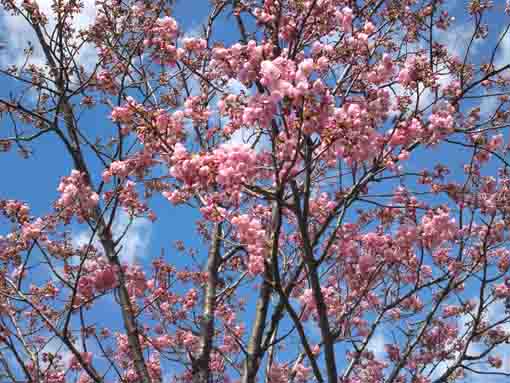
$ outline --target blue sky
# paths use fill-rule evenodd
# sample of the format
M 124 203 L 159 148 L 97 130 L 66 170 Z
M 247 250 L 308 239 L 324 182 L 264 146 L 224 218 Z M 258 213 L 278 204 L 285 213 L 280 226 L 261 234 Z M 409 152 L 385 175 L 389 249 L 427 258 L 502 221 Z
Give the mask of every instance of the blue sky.
M 14 151 L 0 154 L 0 167 L 2 174 L 2 182 L 0 188 L 0 198 L 18 199 L 29 202 L 34 215 L 43 215 L 51 212 L 49 201 L 54 201 L 58 196 L 56 189 L 61 177 L 69 174 L 72 168 L 72 163 L 55 137 L 45 136 L 40 139 L 34 147 L 34 154 L 28 159 L 23 159 Z M 195 210 L 185 207 L 174 207 L 159 196 L 151 201 L 151 206 L 157 213 L 158 219 L 154 226 L 145 220 L 138 221 L 129 233 L 125 247 L 125 260 L 136 260 L 145 265 L 151 257 L 160 255 L 161 249 L 165 249 L 165 253 L 177 266 L 185 266 L 186 258 L 175 251 L 172 244 L 177 240 L 183 240 L 187 246 L 195 247 L 204 253 L 204 249 L 195 232 L 194 223 L 199 217 Z M 208 2 L 204 0 L 195 1 L 177 1 L 174 15 L 185 34 L 196 35 L 207 16 L 209 9 Z M 472 20 L 463 12 L 466 2 L 448 1 L 452 15 L 457 17 L 452 31 L 439 37 L 450 49 L 462 54 L 466 48 L 464 42 L 472 28 Z M 431 156 L 456 170 L 465 162 L 467 153 L 461 151 L 456 147 L 442 145 L 430 151 L 420 150 L 405 169 L 421 169 L 431 163 Z M 20 53 L 30 34 L 17 20 L 4 15 L 0 20 L 5 36 L 12 44 L 8 51 L 0 54 L 0 63 L 4 64 L 18 59 Z M 490 53 L 490 47 L 494 46 L 497 36 L 508 23 L 508 18 L 495 8 L 488 20 L 491 39 L 476 43 L 472 52 L 475 62 L 486 59 Z M 111 128 L 105 110 L 85 114 L 81 123 L 92 131 L 104 132 Z M 214 39 L 222 41 L 227 45 L 238 41 L 238 37 L 233 20 L 223 18 L 214 32 Z M 105 299 L 105 304 L 98 309 L 97 316 L 107 326 L 117 328 L 118 311 Z M 502 65 L 510 61 L 510 41 L 508 37 L 502 45 L 501 53 L 496 56 L 496 63 Z M 15 90 L 13 83 L 0 77 L 0 97 L 6 97 Z M 72 234 L 78 244 L 86 237 L 87 232 L 83 226 L 73 225 Z M 76 22 L 86 25 L 91 20 L 93 13 L 91 0 L 86 0 L 85 17 Z M 378 334 L 372 348 L 379 353 L 384 342 L 384 335 Z M 489 103 L 483 103 L 484 113 L 492 107 Z M 119 228 L 125 223 L 125 218 L 119 217 Z M 94 59 L 91 51 L 89 57 L 83 57 L 85 61 Z M 309 325 L 310 332 L 316 331 L 313 326 Z M 251 304 L 254 304 L 255 296 L 251 296 Z M 5 226 L 0 229 L 0 234 L 4 233 Z M 510 370 L 510 360 L 506 365 Z

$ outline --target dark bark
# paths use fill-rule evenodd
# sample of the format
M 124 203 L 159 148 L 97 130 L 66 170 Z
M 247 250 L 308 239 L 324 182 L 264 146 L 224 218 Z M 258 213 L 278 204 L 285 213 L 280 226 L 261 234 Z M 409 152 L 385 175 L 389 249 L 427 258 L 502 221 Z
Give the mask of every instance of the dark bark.
M 217 286 L 218 282 L 218 269 L 220 262 L 220 249 L 222 228 L 221 223 L 217 223 L 214 228 L 211 245 L 209 250 L 207 266 L 207 284 L 205 288 L 204 307 L 200 327 L 201 348 L 198 358 L 193 361 L 192 374 L 194 383 L 206 383 L 210 381 L 210 372 L 209 363 L 213 344 Z

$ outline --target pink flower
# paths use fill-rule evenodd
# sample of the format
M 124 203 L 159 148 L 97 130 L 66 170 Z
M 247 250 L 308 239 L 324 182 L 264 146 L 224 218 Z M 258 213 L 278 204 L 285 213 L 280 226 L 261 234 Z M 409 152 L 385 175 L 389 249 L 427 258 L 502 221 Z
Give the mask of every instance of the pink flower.
M 70 362 L 69 368 L 71 369 L 78 370 L 83 369 L 83 366 L 78 359 L 77 356 L 73 355 Z M 83 352 L 79 354 L 82 360 L 85 365 L 90 365 L 92 361 L 92 353 L 90 352 Z
M 501 368 L 503 363 L 501 358 L 498 356 L 489 356 L 488 359 L 489 364 L 493 367 L 497 369 Z

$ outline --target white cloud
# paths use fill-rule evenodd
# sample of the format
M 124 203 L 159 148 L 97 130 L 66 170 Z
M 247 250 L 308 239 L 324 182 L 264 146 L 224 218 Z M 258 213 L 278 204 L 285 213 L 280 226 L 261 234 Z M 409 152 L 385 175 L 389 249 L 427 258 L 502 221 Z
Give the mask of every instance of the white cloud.
M 247 95 L 250 94 L 250 90 L 243 84 L 239 81 L 236 79 L 233 78 L 229 79 L 227 83 L 226 90 L 230 93 L 234 94 L 239 95 L 243 92 Z
M 258 130 L 253 127 L 243 127 L 240 129 L 236 130 L 225 144 L 227 145 L 233 145 L 242 144 L 255 145 L 254 148 L 256 151 L 269 150 L 271 146 L 270 142 L 267 136 L 263 135 L 259 137 Z M 240 95 L 242 91 L 246 95 L 250 96 L 253 92 L 242 83 L 236 79 L 230 79 L 227 83 L 225 89 L 228 92 L 232 94 Z M 222 124 L 226 123 L 228 119 L 222 117 Z
M 4 36 L 9 40 L 6 43 L 5 50 L 0 56 L 0 65 L 3 67 L 14 64 L 20 66 L 25 62 L 25 56 L 24 51 L 27 47 L 30 41 L 35 49 L 33 53 L 28 62 L 37 65 L 44 65 L 46 61 L 40 45 L 38 42 L 36 35 L 29 23 L 20 15 L 13 15 L 1 9 L 0 14 L 0 22 L 2 23 Z M 86 28 L 94 22 L 96 15 L 96 11 L 95 0 L 82 0 L 83 6 L 80 13 L 74 16 L 72 23 L 73 27 L 78 31 Z M 92 69 L 97 60 L 97 54 L 95 48 L 89 44 L 85 44 L 80 49 L 79 56 L 75 59 L 88 70 Z M 52 9 L 53 0 L 39 0 L 37 3 L 41 12 L 47 16 L 48 22 L 46 29 L 50 35 L 56 25 L 55 15 Z M 17 5 L 21 4 L 18 0 Z
M 495 59 L 495 68 L 498 69 L 505 65 L 507 65 L 510 61 L 510 32 L 508 32 L 503 38 L 497 52 Z M 504 32 L 506 28 L 504 29 L 503 29 L 499 35 L 498 39 L 501 38 L 501 37 Z
M 254 128 L 248 128 L 244 127 L 242 128 L 237 130 L 231 135 L 229 140 L 225 143 L 225 145 L 229 146 L 231 145 L 246 144 L 252 144 L 255 140 L 257 132 Z
M 490 305 L 485 313 L 484 318 L 490 324 L 500 321 L 509 316 L 505 312 L 505 308 L 502 303 L 498 302 Z M 491 355 L 499 355 L 503 361 L 502 369 L 497 371 L 500 372 L 510 373 L 510 351 L 506 345 L 499 346 L 501 347 L 496 347 L 494 351 Z M 488 375 L 468 373 L 468 381 L 474 383 L 481 382 L 485 383 L 490 382 L 499 382 L 504 381 L 497 377 L 492 377 Z M 471 315 L 463 315 L 458 318 L 457 322 L 460 334 L 471 331 L 471 323 L 473 319 Z M 476 357 L 484 352 L 487 346 L 477 342 L 471 342 L 467 351 L 467 355 Z M 441 362 L 430 377 L 433 381 L 439 378 L 455 361 L 453 360 Z M 483 364 L 478 364 L 471 367 L 481 371 L 496 371 Z M 510 331 L 510 325 L 506 323 L 502 326 L 506 331 Z M 460 354 L 454 351 L 455 358 Z M 479 309 L 475 308 L 475 312 Z M 486 359 L 482 358 L 482 362 Z
M 112 226 L 112 231 L 115 239 L 119 238 L 127 228 L 127 231 L 120 243 L 121 249 L 119 255 L 121 262 L 131 263 L 144 258 L 150 243 L 152 231 L 152 224 L 147 218 L 135 218 L 128 228 L 130 218 L 125 212 L 121 212 L 116 218 Z M 91 231 L 87 229 L 76 233 L 73 237 L 73 245 L 77 247 L 89 244 L 91 236 Z M 94 238 L 92 244 L 99 249 L 101 249 L 98 239 Z
M 471 23 L 459 23 L 454 25 L 446 31 L 437 30 L 433 40 L 445 45 L 449 53 L 463 59 L 466 52 L 468 44 L 473 33 L 473 27 Z M 423 83 L 418 83 L 418 92 L 420 96 L 418 104 L 418 111 L 430 106 L 434 102 L 435 96 L 434 92 L 429 88 L 424 90 Z M 439 71 L 438 77 L 439 91 L 447 85 L 451 83 L 455 78 L 445 69 Z M 471 62 L 473 57 L 478 56 L 483 39 L 475 39 L 470 48 L 469 57 L 472 59 L 467 62 Z M 429 48 L 425 41 L 421 40 L 419 44 L 410 44 L 409 48 L 412 50 L 424 50 L 428 51 Z M 391 87 L 395 90 L 396 96 L 402 96 L 407 94 L 404 89 L 400 84 L 395 84 Z M 417 92 L 413 90 L 411 94 L 407 93 L 411 98 L 411 104 L 410 108 L 414 109 L 418 100 L 418 96 Z M 391 93 L 390 100 L 393 106 L 396 101 L 396 97 Z M 397 111 L 389 115 L 392 117 L 399 114 Z
M 126 262 L 131 263 L 137 259 L 144 258 L 149 245 L 152 231 L 152 224 L 147 218 L 139 218 L 134 220 L 129 228 L 127 233 L 121 243 L 122 248 L 120 255 L 121 260 Z M 126 228 L 129 222 L 127 214 L 123 213 L 120 218 L 113 226 L 113 232 L 115 236 L 120 235 Z
M 438 41 L 446 46 L 449 53 L 461 58 L 463 59 L 474 31 L 474 26 L 472 22 L 456 23 L 454 22 L 452 26 L 447 31 L 438 31 Z M 477 56 L 480 48 L 485 41 L 481 39 L 474 39 L 471 45 L 469 53 L 469 57 L 472 58 Z
M 72 357 L 73 359 L 73 354 L 66 345 L 64 345 L 62 341 L 56 337 L 54 337 L 47 343 L 44 346 L 40 351 L 38 355 L 40 359 L 41 367 L 44 369 L 48 367 L 49 361 L 43 362 L 42 357 L 43 353 L 50 353 L 55 356 L 57 355 L 61 357 L 60 363 L 65 367 L 69 367 Z M 83 348 L 82 347 L 81 336 L 78 336 L 78 339 L 73 344 L 77 351 L 82 352 Z
M 446 31 L 435 29 L 434 40 L 446 46 L 449 53 L 460 58 L 462 60 L 465 54 L 474 29 L 472 22 L 454 22 L 452 26 Z M 398 83 L 391 86 L 395 93 L 390 92 L 390 101 L 392 105 L 396 105 L 396 97 L 407 95 L 411 98 L 410 110 L 414 110 L 418 102 L 418 110 L 423 110 L 428 107 L 434 102 L 435 96 L 434 92 L 429 88 L 425 90 L 422 83 L 418 84 L 418 92 L 416 90 L 408 91 Z M 441 90 L 456 78 L 445 68 L 436 69 L 436 74 L 438 75 L 439 95 L 441 95 Z M 475 39 L 471 45 L 469 53 L 469 58 L 468 62 L 472 62 L 474 57 L 480 56 L 480 49 L 485 40 Z M 426 41 L 421 40 L 417 43 L 410 43 L 407 49 L 412 52 L 423 50 L 428 51 L 429 47 Z M 390 117 L 394 117 L 400 114 L 398 110 L 390 113 Z M 510 48 L 508 52 L 510 60 Z M 431 112 L 430 108 L 426 111 Z M 418 93 L 420 96 L 418 101 Z
M 510 62 L 510 33 L 507 33 L 502 39 L 497 52 L 495 56 L 494 63 L 494 68 L 497 70 L 506 65 Z M 496 108 L 501 104 L 497 97 L 486 97 L 481 100 L 480 104 L 481 114 L 484 118 L 489 118 L 496 110 Z M 498 37 L 498 42 L 501 37 L 505 29 L 503 29 Z M 490 90 L 485 93 L 492 93 L 492 91 Z M 508 71 L 506 71 L 507 75 L 508 77 Z
M 388 343 L 385 336 L 380 332 L 376 332 L 376 333 L 370 340 L 367 346 L 368 350 L 369 350 L 374 353 L 374 355 L 377 359 L 381 360 L 385 358 L 386 354 L 385 349 L 385 344 L 387 344 Z

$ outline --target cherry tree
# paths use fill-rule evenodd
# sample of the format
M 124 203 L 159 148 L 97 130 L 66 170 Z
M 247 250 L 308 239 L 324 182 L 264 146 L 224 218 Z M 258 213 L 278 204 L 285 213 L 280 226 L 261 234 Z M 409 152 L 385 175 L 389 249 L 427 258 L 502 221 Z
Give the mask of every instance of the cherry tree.
M 465 3 L 435 0 L 218 0 L 190 2 L 98 0 L 94 4 L 70 0 L 2 0 L 2 25 L 23 25 L 27 41 L 21 55 L 13 56 L 15 36 L 6 34 L 1 52 L 0 160 L 16 169 L 28 161 L 60 158 L 53 165 L 62 175 L 44 209 L 38 208 L 38 184 L 30 188 L 31 201 L 0 191 L 0 381 L 44 383 L 288 382 L 355 383 L 432 383 L 510 378 L 510 244 L 509 104 L 510 100 L 510 6 L 501 1 L 475 0 Z M 187 235 L 140 258 L 123 258 L 122 252 L 140 219 L 167 234 L 186 224 Z M 183 6 L 206 10 L 208 15 L 194 31 L 178 17 Z M 1 180 L 8 185 L 30 181 L 30 173 Z M 84 7 L 92 7 L 94 16 L 83 23 Z M 76 229 L 87 239 L 76 241 Z

